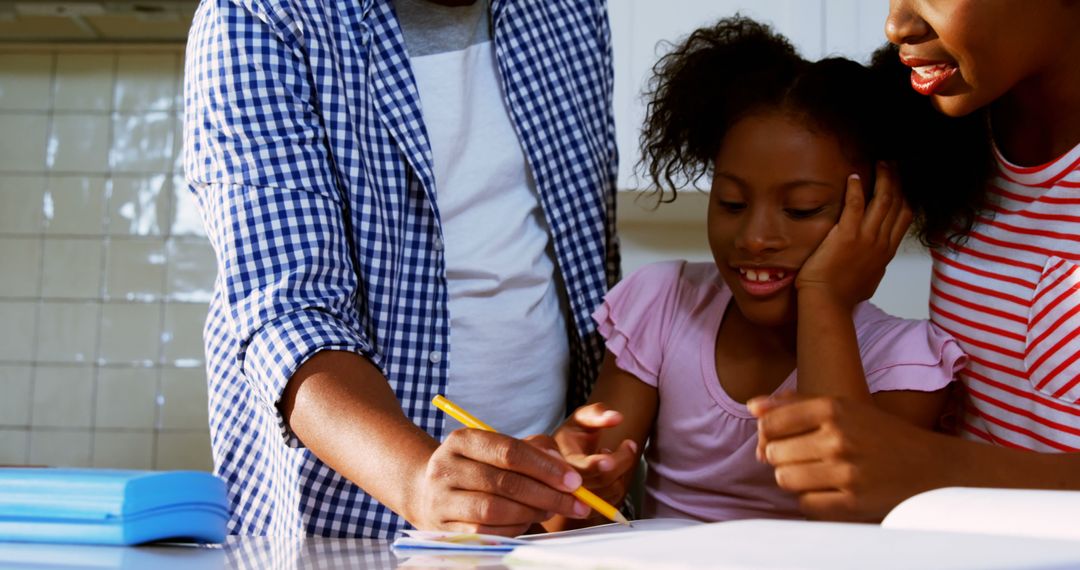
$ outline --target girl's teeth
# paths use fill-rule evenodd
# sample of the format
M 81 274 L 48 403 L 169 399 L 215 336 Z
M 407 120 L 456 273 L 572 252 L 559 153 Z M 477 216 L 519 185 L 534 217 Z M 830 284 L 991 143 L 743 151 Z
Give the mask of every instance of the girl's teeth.
M 746 280 L 753 282 L 765 282 L 777 280 L 781 280 L 786 276 L 786 272 L 782 271 L 778 271 L 774 272 L 767 270 L 739 269 L 740 273 L 745 276 Z

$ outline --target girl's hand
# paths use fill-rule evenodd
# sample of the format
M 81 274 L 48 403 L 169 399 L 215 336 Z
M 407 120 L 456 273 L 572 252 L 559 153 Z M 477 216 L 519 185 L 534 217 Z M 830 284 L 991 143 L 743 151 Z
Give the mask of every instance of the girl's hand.
M 638 446 L 633 440 L 627 439 L 621 442 L 615 450 L 598 448 L 602 430 L 619 425 L 624 417 L 617 411 L 608 409 L 601 403 L 594 403 L 577 409 L 554 434 L 554 440 L 562 457 L 581 474 L 584 486 L 616 507 L 625 497 L 638 460 Z
M 794 284 L 801 295 L 808 292 L 819 293 L 846 308 L 851 308 L 872 296 L 903 239 L 914 216 L 899 191 L 896 176 L 884 163 L 878 162 L 876 169 L 875 191 L 868 208 L 866 207 L 862 182 L 856 174 L 849 177 L 845 194 L 845 204 L 838 222 L 799 271 Z

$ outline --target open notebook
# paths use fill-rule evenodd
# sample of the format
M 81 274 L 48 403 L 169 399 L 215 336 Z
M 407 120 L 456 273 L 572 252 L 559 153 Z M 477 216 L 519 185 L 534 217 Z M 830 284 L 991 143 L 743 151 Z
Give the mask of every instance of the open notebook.
M 518 547 L 533 544 L 555 545 L 560 544 L 571 544 L 599 540 L 604 540 L 620 536 L 634 536 L 700 525 L 701 523 L 692 520 L 659 518 L 634 521 L 632 527 L 614 523 L 573 530 L 543 534 L 524 535 L 514 538 L 503 537 L 494 535 L 432 531 L 410 530 L 393 542 L 393 548 L 396 552 L 408 554 L 412 551 L 441 551 L 447 553 L 490 554 L 503 554 L 511 551 Z
M 586 540 L 555 540 L 517 546 L 503 560 L 514 567 L 607 568 L 663 570 L 745 568 L 805 569 L 906 568 L 982 569 L 1042 568 L 1047 569 L 1080 568 L 1080 526 L 1075 518 L 1080 511 L 1080 492 L 953 488 L 935 490 L 912 498 L 895 508 L 881 525 L 754 520 L 701 524 L 661 531 L 624 532 Z

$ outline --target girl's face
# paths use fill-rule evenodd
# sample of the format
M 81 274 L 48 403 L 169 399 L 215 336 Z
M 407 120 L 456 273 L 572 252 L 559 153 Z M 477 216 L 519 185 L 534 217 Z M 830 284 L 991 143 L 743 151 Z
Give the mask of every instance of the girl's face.
M 848 175 L 858 173 L 869 182 L 869 173 L 856 167 L 844 156 L 839 142 L 834 136 L 811 130 L 800 120 L 777 111 L 751 115 L 739 121 L 727 132 L 715 161 L 708 216 L 709 243 L 718 269 L 731 290 L 738 309 L 750 322 L 767 327 L 777 327 L 794 323 L 796 312 L 794 280 L 796 273 L 838 220 Z
M 912 68 L 911 85 L 917 92 L 931 96 L 938 110 L 950 116 L 962 116 L 994 101 L 1025 82 L 1052 81 L 1056 72 L 1069 73 L 1076 61 L 1063 61 L 1077 31 L 1078 3 L 1055 0 L 890 0 L 890 10 L 885 29 L 889 40 L 900 47 L 900 61 Z

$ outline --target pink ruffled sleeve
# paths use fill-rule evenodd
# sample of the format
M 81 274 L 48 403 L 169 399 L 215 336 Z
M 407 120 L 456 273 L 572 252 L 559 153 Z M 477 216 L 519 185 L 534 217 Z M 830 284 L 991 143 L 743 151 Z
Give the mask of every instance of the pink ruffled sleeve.
M 866 328 L 872 329 L 860 342 L 864 368 L 870 392 L 902 390 L 925 391 L 935 391 L 943 388 L 953 381 L 966 364 L 967 358 L 954 338 L 927 320 L 909 320 L 886 316 L 884 320 L 878 320 Z
M 605 338 L 607 349 L 612 353 L 619 368 L 633 375 L 650 386 L 657 386 L 658 378 L 668 324 L 674 312 L 678 294 L 678 284 L 685 262 L 671 261 L 645 266 L 625 278 L 606 295 L 603 303 L 593 314 L 600 334 Z

